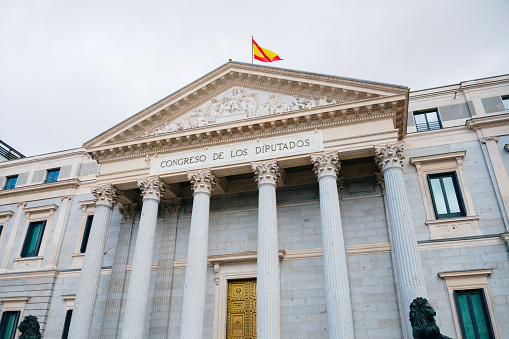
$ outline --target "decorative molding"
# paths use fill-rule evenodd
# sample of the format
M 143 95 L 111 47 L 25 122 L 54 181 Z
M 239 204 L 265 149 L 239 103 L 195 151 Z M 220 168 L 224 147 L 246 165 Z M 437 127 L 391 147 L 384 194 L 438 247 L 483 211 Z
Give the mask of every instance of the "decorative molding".
M 479 220 L 479 216 L 467 216 L 463 217 L 441 219 L 425 220 L 426 225 L 428 225 L 430 233 L 430 239 L 442 239 L 459 237 L 474 236 L 482 235 L 478 222 Z
M 44 183 L 32 185 L 28 185 L 14 188 L 6 190 L 4 189 L 0 190 L 0 198 L 25 194 L 29 193 L 32 194 L 57 190 L 64 189 L 69 189 L 76 188 L 81 185 L 81 181 L 76 178 L 71 179 L 67 179 L 58 181 L 51 183 Z
M 58 208 L 58 206 L 54 204 L 50 205 L 42 206 L 28 208 L 24 208 L 24 212 L 26 213 L 27 217 L 26 216 L 27 221 L 29 221 L 35 219 L 48 219 L 52 217 L 54 213 Z
M 340 170 L 341 166 L 337 152 L 325 154 L 320 155 L 312 155 L 311 160 L 314 165 L 313 169 L 318 179 L 325 176 L 333 176 L 337 178 L 339 170 Z
M 498 142 L 498 137 L 492 136 L 488 137 L 485 137 L 480 139 L 482 143 L 486 144 L 489 141 L 493 141 Z
M 437 162 L 449 160 L 463 159 L 466 153 L 466 151 L 458 151 L 460 152 L 456 152 L 437 154 L 417 157 L 413 157 L 409 159 L 409 162 L 414 165 L 431 162 Z
M 384 170 L 391 167 L 398 167 L 402 168 L 404 164 L 403 160 L 405 159 L 403 152 L 403 145 L 390 146 L 388 143 L 384 148 L 375 148 L 375 159 L 376 163 L 379 167 L 382 174 Z
M 153 177 L 155 178 L 150 178 L 139 180 L 137 184 L 141 191 L 141 196 L 142 194 L 143 199 L 153 199 L 159 201 L 164 194 L 165 191 L 164 184 L 159 177 Z
M 377 183 L 378 184 L 381 186 L 382 193 L 385 194 L 386 192 L 385 184 L 385 180 L 383 174 L 380 172 L 376 172 L 375 175 Z
M 479 130 L 485 128 L 503 126 L 509 124 L 509 114 L 498 114 L 496 115 L 491 115 L 479 118 L 473 118 L 466 121 L 466 126 L 473 130 Z
M 457 239 L 453 239 L 449 240 L 445 239 L 437 241 L 425 242 L 418 243 L 419 250 L 425 251 L 434 250 L 439 250 L 457 248 L 475 247 L 482 246 L 488 246 L 505 245 L 504 241 L 499 237 L 493 237 L 485 238 L 473 237 L 470 239 L 463 239 L 459 240 Z
M 243 252 L 231 254 L 215 255 L 208 256 L 208 264 L 213 266 L 217 264 L 220 265 L 227 263 L 235 263 L 255 261 L 257 260 L 257 252 Z M 279 260 L 283 260 L 285 258 L 286 252 L 285 250 L 279 250 L 278 253 Z
M 96 205 L 106 205 L 110 207 L 110 208 L 115 204 L 118 199 L 118 194 L 117 196 L 116 191 L 112 184 L 107 184 L 92 188 L 91 192 L 94 196 L 95 198 L 94 200 Z
M 214 191 L 216 184 L 216 178 L 209 168 L 201 171 L 193 172 L 188 172 L 188 177 L 191 183 L 191 188 L 194 193 L 203 192 L 210 194 Z
M 138 210 L 138 206 L 137 202 L 132 204 L 121 204 L 119 207 L 119 212 L 122 216 L 122 221 L 125 222 L 133 222 L 136 214 Z
M 0 276 L 0 281 L 16 280 L 33 279 L 56 278 L 59 274 L 60 273 L 56 270 L 48 270 L 44 271 L 37 271 L 17 272 L 1 273 Z
M 182 197 L 171 199 L 166 199 L 162 200 L 162 207 L 166 212 L 167 216 L 172 217 L 176 217 L 178 216 L 178 212 L 181 207 L 182 203 Z
M 255 180 L 258 185 L 259 186 L 263 184 L 270 184 L 277 185 L 278 181 L 281 176 L 281 171 L 278 165 L 276 159 L 271 161 L 267 161 L 258 163 L 252 163 L 251 165 L 255 175 Z
M 453 278 L 457 277 L 461 277 L 470 276 L 468 277 L 477 276 L 488 276 L 492 274 L 493 270 L 494 269 L 477 269 L 479 270 L 461 271 L 456 271 L 442 272 L 438 273 L 438 277 L 445 279 L 453 277 Z
M 0 298 L 0 302 L 6 303 L 17 302 L 21 302 L 25 303 L 30 300 L 30 297 L 20 296 L 22 297 L 6 297 Z
M 234 62 L 230 62 L 215 70 L 156 103 L 86 143 L 85 147 L 89 148 L 105 142 L 109 139 L 120 139 L 142 119 L 152 122 L 161 120 L 163 114 L 173 118 L 185 110 L 192 110 L 196 105 L 212 98 L 220 91 L 230 88 L 235 84 L 246 87 L 259 86 L 266 83 L 271 90 L 296 87 L 302 92 L 302 83 L 308 84 L 308 94 L 316 90 L 322 92 L 326 87 L 332 92 L 355 95 L 355 100 L 361 101 L 365 97 L 369 98 L 374 97 L 400 95 L 404 96 L 403 120 L 407 110 L 408 94 L 408 88 L 404 87 L 330 76 L 267 67 Z M 320 85 L 325 81 L 329 86 Z M 362 98 L 356 98 L 362 94 Z M 356 90 L 351 89 L 352 85 Z
M 500 236 L 500 238 L 504 240 L 505 242 L 509 244 L 509 233 L 501 233 Z

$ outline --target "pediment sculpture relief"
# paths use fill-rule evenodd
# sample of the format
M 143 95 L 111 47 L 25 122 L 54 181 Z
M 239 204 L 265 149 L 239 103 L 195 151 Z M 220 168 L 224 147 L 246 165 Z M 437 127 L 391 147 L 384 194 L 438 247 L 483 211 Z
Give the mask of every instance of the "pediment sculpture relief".
M 306 98 L 295 95 L 287 95 L 251 90 L 235 86 L 232 90 L 227 92 L 196 108 L 191 112 L 149 132 L 147 135 L 155 135 L 201 127 L 209 125 L 223 123 L 255 117 L 271 115 L 329 105 L 345 101 L 322 97 L 312 97 Z

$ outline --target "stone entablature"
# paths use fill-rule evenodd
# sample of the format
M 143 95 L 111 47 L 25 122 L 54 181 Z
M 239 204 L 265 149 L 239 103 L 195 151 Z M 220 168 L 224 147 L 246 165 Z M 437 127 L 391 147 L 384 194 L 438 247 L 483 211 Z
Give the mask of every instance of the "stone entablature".
M 211 146 L 220 143 L 236 142 L 263 137 L 362 123 L 368 121 L 391 120 L 392 127 L 398 130 L 400 140 L 404 136 L 406 128 L 406 115 L 408 103 L 408 88 L 379 84 L 350 79 L 268 68 L 236 63 L 229 63 L 214 71 L 216 81 L 207 76 L 173 94 L 85 144 L 88 152 L 96 161 L 105 162 L 179 151 L 186 149 Z

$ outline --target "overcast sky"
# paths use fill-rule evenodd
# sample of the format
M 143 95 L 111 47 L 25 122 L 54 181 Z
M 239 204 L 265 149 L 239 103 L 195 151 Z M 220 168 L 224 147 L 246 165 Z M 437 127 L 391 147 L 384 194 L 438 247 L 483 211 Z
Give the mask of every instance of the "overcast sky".
M 509 73 L 509 0 L 369 1 L 300 1 L 237 1 L 210 0 L 184 1 L 145 1 L 0 0 L 0 139 L 27 156 L 75 148 L 111 127 L 232 59 L 236 61 L 251 62 L 251 34 L 262 47 L 275 51 L 284 60 L 270 64 L 279 67 L 370 80 L 407 86 L 414 90 L 452 84 L 462 81 Z

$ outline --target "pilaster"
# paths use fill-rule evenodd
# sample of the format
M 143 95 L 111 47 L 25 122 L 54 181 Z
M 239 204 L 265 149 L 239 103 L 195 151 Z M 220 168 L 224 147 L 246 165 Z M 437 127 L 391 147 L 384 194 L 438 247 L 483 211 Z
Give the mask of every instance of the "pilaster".
M 128 260 L 128 256 L 130 248 L 133 225 L 135 216 L 138 210 L 138 204 L 124 204 L 119 206 L 119 211 L 122 217 L 117 245 L 109 283 L 104 315 L 102 323 L 101 338 L 106 339 L 108 338 L 113 339 L 117 338 L 124 291 L 126 272 L 126 267 Z
M 150 338 L 167 339 L 170 309 L 173 275 L 173 269 L 175 254 L 177 228 L 178 224 L 178 212 L 181 206 L 182 198 L 162 200 L 161 206 L 165 212 L 165 218 L 163 224 L 163 231 L 161 249 L 159 257 L 153 309 L 150 332 Z

